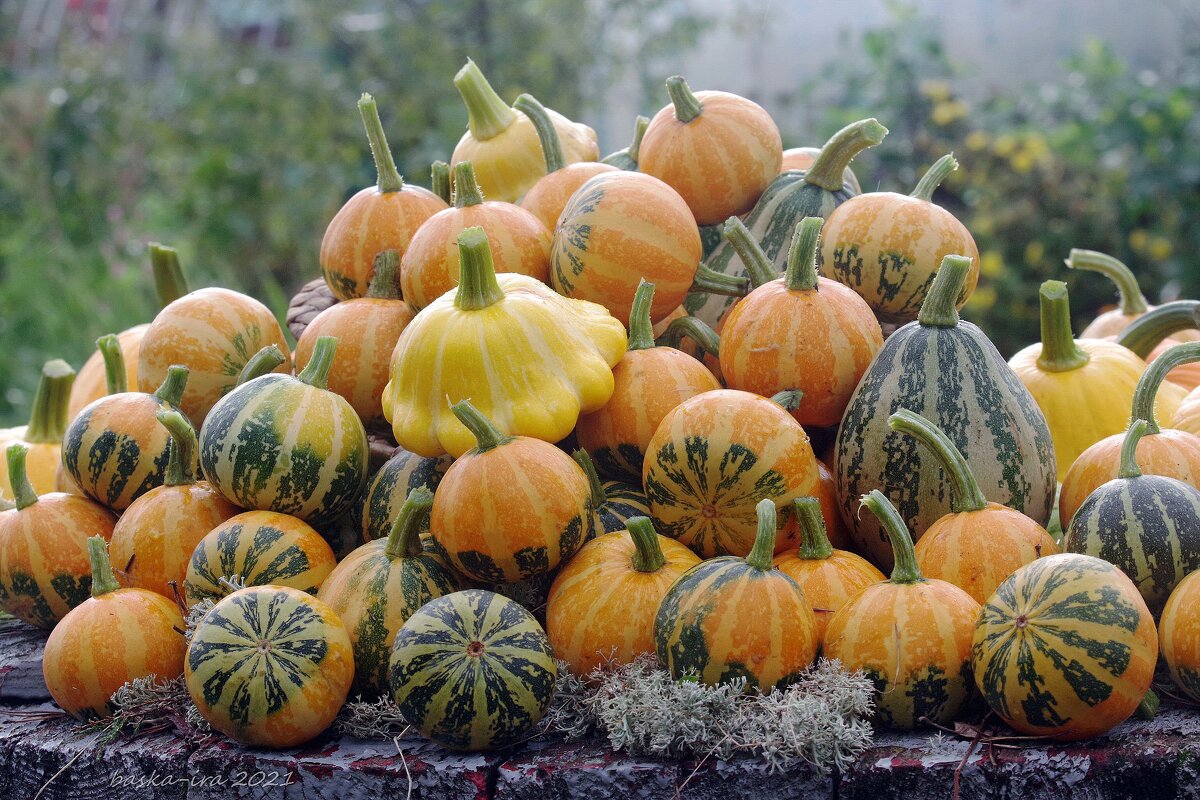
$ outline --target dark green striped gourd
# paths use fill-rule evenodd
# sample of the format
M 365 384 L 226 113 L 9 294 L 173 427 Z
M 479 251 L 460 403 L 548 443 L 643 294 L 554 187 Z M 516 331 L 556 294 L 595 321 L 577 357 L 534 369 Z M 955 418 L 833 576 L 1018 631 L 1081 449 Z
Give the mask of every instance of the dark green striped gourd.
M 591 458 L 586 451 L 580 449 L 573 452 L 572 456 L 583 470 L 588 479 L 591 489 L 592 511 L 594 519 L 593 529 L 587 540 L 605 534 L 626 529 L 626 521 L 632 517 L 649 516 L 649 502 L 641 488 L 633 485 L 617 481 L 601 481 Z
M 1137 444 L 1150 427 L 1145 419 L 1137 419 L 1124 437 L 1118 477 L 1097 488 L 1073 516 L 1063 542 L 1064 551 L 1102 558 L 1120 568 L 1135 584 L 1156 620 L 1172 591 L 1186 575 L 1200 567 L 1200 490 L 1173 478 L 1142 474 L 1136 459 Z
M 431 601 L 413 614 L 397 634 L 391 658 L 389 681 L 397 704 L 406 722 L 434 741 L 451 749 L 463 751 L 493 750 L 516 742 L 528 735 L 547 710 L 555 688 L 557 669 L 549 639 L 537 621 L 520 605 L 491 592 L 473 589 L 453 593 Z
M 782 173 L 770 183 L 752 210 L 744 218 L 745 225 L 778 272 L 785 270 L 790 243 L 797 224 L 806 217 L 827 218 L 836 207 L 858 193 L 844 181 L 844 172 L 855 155 L 867 148 L 879 144 L 887 134 L 887 129 L 874 118 L 853 123 L 834 134 L 822 148 L 820 154 L 807 171 L 791 170 Z M 687 296 L 684 306 L 688 313 L 715 328 L 737 298 L 694 291 Z M 747 266 L 728 241 L 718 241 L 703 263 L 712 270 L 729 276 L 742 277 L 749 274 Z
M 986 499 L 1016 509 L 1045 527 L 1050 517 L 1057 484 L 1056 460 L 1049 428 L 1037 403 L 984 333 L 976 325 L 960 320 L 954 305 L 971 264 L 967 258 L 946 256 L 924 302 L 918 320 L 900 327 L 887 339 L 852 396 L 837 434 L 835 467 L 841 511 L 859 551 L 886 572 L 892 564 L 892 548 L 875 515 L 857 514 L 858 497 L 879 488 L 895 505 L 916 541 L 932 523 L 951 512 L 952 483 L 934 456 L 917 441 L 888 427 L 888 417 L 905 408 L 933 422 L 963 452 Z
M 364 543 L 389 536 L 394 521 L 409 495 L 415 489 L 422 488 L 434 493 L 442 477 L 454 460 L 452 456 L 423 457 L 399 447 L 378 471 L 372 482 L 364 500 L 362 512 L 362 530 Z

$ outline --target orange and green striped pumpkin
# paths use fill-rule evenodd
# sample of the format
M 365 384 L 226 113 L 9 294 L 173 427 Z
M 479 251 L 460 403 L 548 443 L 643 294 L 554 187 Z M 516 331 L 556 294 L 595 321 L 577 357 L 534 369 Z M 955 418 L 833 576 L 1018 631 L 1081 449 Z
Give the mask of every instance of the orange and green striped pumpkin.
M 1200 602 L 1200 572 L 1193 572 L 1183 579 L 1171 594 L 1165 606 L 1158 624 L 1159 651 L 1169 670 L 1173 682 L 1192 699 L 1200 702 L 1200 616 L 1194 612 Z
M 28 424 L 18 428 L 0 431 L 0 451 L 5 451 L 11 444 L 23 444 L 28 450 L 26 461 L 26 474 L 35 491 L 44 494 L 57 489 L 57 471 L 62 462 L 61 445 L 69 421 L 68 404 L 75 374 L 71 367 L 62 360 L 54 359 L 44 364 L 34 398 Z M 13 501 L 15 496 L 8 474 L 6 461 L 0 457 L 0 501 Z
M 353 652 L 347 628 L 330 606 L 309 594 L 284 586 L 272 585 L 244 588 L 219 601 L 196 626 L 186 653 L 184 672 L 186 686 L 202 717 L 218 730 L 243 744 L 273 748 L 291 747 L 306 742 L 329 727 L 348 695 L 354 672 Z
M 391 533 L 393 523 L 411 492 L 419 488 L 435 493 L 445 473 L 454 460 L 451 456 L 423 457 L 398 447 L 376 474 L 365 497 L 362 512 L 362 534 L 364 543 L 387 537 Z
M 1101 735 L 1133 714 L 1151 687 L 1158 654 L 1158 634 L 1147 606 L 1131 580 L 1116 567 L 1096 557 L 1066 553 L 1036 560 L 1010 575 L 984 605 L 974 634 L 973 659 L 975 682 L 990 708 L 1010 726 L 1023 733 L 1067 742 Z
M 586 451 L 581 449 L 573 452 L 572 457 L 584 472 L 589 482 L 593 521 L 591 538 L 608 533 L 625 530 L 627 521 L 634 517 L 650 515 L 648 500 L 640 486 L 614 481 L 601 481 L 593 461 Z
M 45 682 L 52 698 L 67 713 L 80 718 L 95 718 L 111 716 L 110 698 L 124 683 L 153 675 L 163 682 L 182 676 L 185 651 L 184 622 L 178 605 L 155 592 L 137 588 L 122 588 L 115 578 L 103 538 L 94 535 L 88 539 L 91 570 L 91 597 L 69 612 L 54 628 L 46 642 L 42 665 Z
M 110 393 L 108 385 L 105 363 L 102 351 L 98 349 L 92 353 L 76 375 L 71 391 L 68 409 L 68 421 L 73 420 L 83 408 Z M 138 387 L 138 367 L 141 340 L 151 324 L 144 323 L 125 330 L 117 335 L 118 343 L 124 355 L 124 367 L 126 378 L 126 386 Z
M 971 694 L 971 645 L 980 604 L 961 589 L 945 581 L 923 577 L 917 563 L 911 538 L 902 517 L 882 493 L 875 489 L 861 501 L 880 520 L 895 547 L 894 566 L 890 579 L 866 588 L 843 605 L 829 620 L 824 642 L 824 657 L 839 660 L 847 670 L 864 672 L 876 685 L 875 719 L 883 726 L 908 730 L 921 725 L 923 719 L 945 724 L 955 718 Z

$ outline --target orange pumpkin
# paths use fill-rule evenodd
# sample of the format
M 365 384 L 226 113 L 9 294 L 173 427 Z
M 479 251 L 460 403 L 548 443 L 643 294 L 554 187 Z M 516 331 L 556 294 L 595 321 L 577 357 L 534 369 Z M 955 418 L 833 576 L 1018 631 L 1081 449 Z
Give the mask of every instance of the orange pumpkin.
M 360 190 L 346 202 L 329 223 L 320 245 L 319 260 L 324 278 L 333 294 L 341 301 L 365 296 L 373 276 L 376 256 L 382 251 L 393 250 L 403 257 L 415 232 L 426 220 L 447 207 L 443 199 L 430 191 L 404 182 L 397 169 L 385 137 L 374 99 L 364 93 L 358 104 L 377 169 L 377 184 Z
M 5 450 L 12 444 L 24 444 L 28 449 L 26 464 L 27 476 L 35 491 L 42 493 L 55 491 L 57 484 L 57 470 L 61 463 L 61 445 L 68 421 L 68 404 L 75 374 L 66 362 L 56 359 L 44 363 L 27 426 L 0 431 L 0 450 Z M 15 497 L 4 459 L 0 459 L 0 501 L 12 501 Z
M 837 492 L 837 480 L 835 475 L 823 460 L 818 459 L 817 463 L 819 480 L 814 495 L 819 500 L 827 536 L 833 547 L 842 550 L 851 550 L 853 541 L 842 517 Z
M 68 421 L 74 419 L 84 407 L 104 396 L 113 392 L 109 389 L 103 355 L 98 348 L 92 353 L 76 375 L 71 391 L 68 409 Z M 141 340 L 150 326 L 148 322 L 125 330 L 116 336 L 124 357 L 125 386 L 137 386 L 139 356 Z
M 639 149 L 639 169 L 664 181 L 678 192 L 687 204 L 699 225 L 712 224 L 749 211 L 772 180 L 779 174 L 782 161 L 782 143 L 778 127 L 768 113 L 756 103 L 737 95 L 718 91 L 692 92 L 682 76 L 673 76 L 665 81 L 672 102 L 652 117 Z
M 1200 387 L 1190 392 L 1179 406 L 1174 416 L 1172 425 L 1175 429 L 1188 432 L 1200 437 Z
M 783 157 L 780 172 L 795 170 L 804 172 L 809 170 L 819 155 L 822 148 L 806 146 L 787 149 L 783 151 Z M 860 183 L 850 166 L 846 166 L 843 172 L 843 182 L 852 189 L 852 195 L 862 194 Z
M 549 275 L 550 232 L 536 217 L 521 207 L 505 202 L 485 200 L 476 183 L 472 163 L 464 161 L 455 165 L 455 206 L 434 214 L 417 230 L 401 262 L 401 283 L 405 300 L 417 312 L 458 285 L 461 265 L 457 238 L 465 228 L 477 226 L 484 228 L 491 250 L 495 271 L 525 274 L 547 283 Z

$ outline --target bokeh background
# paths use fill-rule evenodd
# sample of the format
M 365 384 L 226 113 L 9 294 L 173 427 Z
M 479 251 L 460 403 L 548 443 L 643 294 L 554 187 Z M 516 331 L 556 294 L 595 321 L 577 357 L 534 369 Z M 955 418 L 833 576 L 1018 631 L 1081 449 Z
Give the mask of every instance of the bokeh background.
M 0 0 L 0 427 L 23 419 L 41 362 L 55 356 L 81 365 L 97 336 L 149 320 L 155 310 L 146 243 L 159 240 L 177 247 L 194 286 L 219 284 L 253 293 L 282 315 L 291 292 L 318 273 L 317 250 L 323 228 L 346 197 L 375 178 L 354 102 L 363 90 L 376 94 L 397 161 L 407 179 L 427 184 L 431 160 L 447 159 L 467 120 L 450 78 L 468 56 L 476 60 L 506 100 L 523 91 L 599 131 L 602 153 L 626 146 L 635 113 L 651 114 L 666 102 L 663 78 L 682 72 L 696 89 L 720 88 L 752 97 L 776 116 L 787 146 L 819 145 L 845 122 L 873 115 L 890 127 L 889 138 L 854 164 L 864 188 L 907 192 L 934 159 L 953 150 L 963 166 L 935 197 L 964 221 L 979 243 L 984 277 L 964 316 L 983 326 L 1006 356 L 1037 337 L 1036 285 L 1047 277 L 1066 278 L 1080 323 L 1113 299 L 1112 288 L 1096 275 L 1070 275 L 1061 262 L 1072 246 L 1108 251 L 1133 267 L 1152 303 L 1200 294 L 1200 3 L 1188 0 L 1129 3 L 1104 0 L 928 0 L 801 4 L 789 0 L 111 0 Z

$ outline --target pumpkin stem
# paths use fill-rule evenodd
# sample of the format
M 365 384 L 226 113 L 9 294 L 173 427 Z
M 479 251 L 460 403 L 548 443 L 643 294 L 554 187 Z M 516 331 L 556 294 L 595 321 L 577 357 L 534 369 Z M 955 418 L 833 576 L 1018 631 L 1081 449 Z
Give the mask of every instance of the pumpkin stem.
M 733 248 L 745 266 L 752 288 L 758 288 L 778 278 L 778 273 L 757 242 L 741 220 L 735 216 L 731 216 L 725 222 L 723 232 L 726 239 Z
M 987 501 L 967 461 L 957 446 L 936 424 L 926 418 L 907 409 L 902 409 L 888 417 L 888 425 L 894 431 L 912 436 L 932 452 L 943 470 L 949 477 L 951 485 L 951 512 L 956 513 L 979 511 L 987 507 Z
M 834 550 L 829 540 L 819 499 L 812 497 L 805 497 L 794 499 L 793 505 L 803 538 L 798 557 L 807 560 L 824 560 L 832 556 Z
M 1117 478 L 1128 479 L 1141 477 L 1143 473 L 1137 463 L 1136 454 L 1138 443 L 1149 430 L 1149 426 L 1146 419 L 1134 419 L 1124 437 L 1120 453 L 1120 464 Z
M 1158 435 L 1161 431 L 1156 419 L 1155 408 L 1156 397 L 1159 389 L 1169 372 L 1180 365 L 1200 361 L 1200 342 L 1191 342 L 1172 346 L 1150 364 L 1139 378 L 1133 397 L 1131 419 L 1147 421 L 1147 433 Z
M 830 191 L 841 191 L 844 186 L 844 171 L 856 155 L 863 150 L 879 144 L 887 134 L 889 130 L 873 118 L 853 122 L 834 134 L 825 144 L 809 169 L 804 174 L 804 181 Z
M 642 278 L 635 293 L 630 315 L 628 342 L 627 351 L 650 349 L 655 347 L 652 324 L 650 315 L 655 285 Z
M 1192 300 L 1181 300 L 1167 303 L 1148 312 L 1129 324 L 1115 340 L 1144 359 L 1167 337 L 1179 331 L 1200 328 L 1200 301 Z
M 296 377 L 299 381 L 315 388 L 328 389 L 328 374 L 333 362 L 338 342 L 337 337 L 329 336 L 319 336 L 316 342 L 310 359 L 307 365 Z
M 113 572 L 110 560 L 107 542 L 100 536 L 90 536 L 87 541 L 92 580 L 91 585 L 91 594 L 93 598 L 97 598 L 121 588 Z
M 928 327 L 955 327 L 960 322 L 957 307 L 971 264 L 971 258 L 955 255 L 947 255 L 943 259 L 920 309 L 918 317 L 919 324 Z
M 769 498 L 765 498 L 756 505 L 757 523 L 757 529 L 755 541 L 750 552 L 745 559 L 748 565 L 760 571 L 768 571 L 772 569 L 777 531 L 777 511 L 774 501 Z
M 790 247 L 784 281 L 787 289 L 791 291 L 812 291 L 818 289 L 818 277 L 816 269 L 816 253 L 824 220 L 820 217 L 806 217 L 798 223 Z
M 538 135 L 544 157 L 547 175 L 563 168 L 566 164 L 560 137 L 544 106 L 530 94 L 525 93 L 519 96 L 512 107 L 525 114 L 531 121 Z
M 507 130 L 517 119 L 517 115 L 499 96 L 473 61 L 470 58 L 454 77 L 453 81 L 468 110 L 468 127 L 473 137 L 478 141 L 485 141 L 491 139 Z
M 469 400 L 463 400 L 450 406 L 451 410 L 459 420 L 474 436 L 477 442 L 476 451 L 485 452 L 513 441 L 515 437 L 502 433 L 490 420 L 471 404 Z
M 358 107 L 362 118 L 377 171 L 377 187 L 380 192 L 394 192 L 401 191 L 404 185 L 402 177 L 398 171 L 391 151 L 388 145 L 374 98 L 369 93 L 363 93 L 358 102 Z
M 189 293 L 189 287 L 176 250 L 158 243 L 150 243 L 149 248 L 153 275 L 160 308 L 165 306 Z
M 742 277 L 727 275 L 716 271 L 702 263 L 698 265 L 692 287 L 692 291 L 701 291 L 717 295 L 741 297 L 747 293 L 748 280 Z
M 490 306 L 504 299 L 505 295 L 497 280 L 492 255 L 487 237 L 482 227 L 477 226 L 464 229 L 457 237 L 460 260 L 460 273 L 459 284 L 454 303 L 457 308 L 464 310 L 479 310 Z
M 1038 368 L 1048 372 L 1065 372 L 1080 368 L 1090 361 L 1090 355 L 1078 345 L 1072 334 L 1068 293 L 1066 284 L 1060 281 L 1048 280 L 1043 283 L 1040 289 L 1042 350 L 1037 361 Z
M 958 169 L 959 164 L 952 153 L 943 156 L 935 162 L 923 176 L 909 196 L 928 202 L 932 202 L 932 194 L 940 185 L 950 173 Z
M 450 171 L 449 165 L 445 161 L 437 160 L 432 163 L 431 168 L 431 191 L 442 199 L 448 205 L 452 203 L 452 197 Z
M 1121 313 L 1126 316 L 1136 316 L 1144 314 L 1149 310 L 1149 305 L 1139 286 L 1136 278 L 1132 272 L 1124 263 L 1109 255 L 1097 251 L 1073 248 L 1065 261 L 1067 268 L 1080 269 L 1099 273 L 1110 279 L 1116 285 L 1119 295 Z
M 658 572 L 667 562 L 651 520 L 644 516 L 630 517 L 626 522 L 626 528 L 635 546 L 635 550 L 632 560 L 633 568 L 639 572 L 646 573 Z
M 155 398 L 173 407 L 178 407 L 182 400 L 189 376 L 189 371 L 187 367 L 180 365 L 171 365 L 163 382 L 154 393 Z
M 279 347 L 275 343 L 264 347 L 248 360 L 239 375 L 236 386 L 240 386 L 245 383 L 272 372 L 287 360 Z
M 665 83 L 669 95 L 674 108 L 674 116 L 680 122 L 686 124 L 699 116 L 702 110 L 702 104 L 692 91 L 683 76 L 676 75 L 668 78 Z
M 583 471 L 588 481 L 591 500 L 593 509 L 597 509 L 607 501 L 601 482 L 590 454 L 581 448 L 572 452 L 572 457 Z
M 60 359 L 53 359 L 44 364 L 38 386 L 35 394 L 28 424 L 23 439 L 28 442 L 40 444 L 49 443 L 61 443 L 68 424 L 68 409 L 70 396 L 76 373 L 66 362 Z
M 633 140 L 628 147 L 613 153 L 601 159 L 601 162 L 629 170 L 636 170 L 638 162 L 641 143 L 649 123 L 649 117 L 638 115 L 635 121 L 635 128 Z
M 454 206 L 459 209 L 480 204 L 485 200 L 478 186 L 472 163 L 467 160 L 454 165 Z
M 876 489 L 862 496 L 860 505 L 865 506 L 877 517 L 887 533 L 893 549 L 894 559 L 894 567 L 890 577 L 892 583 L 903 584 L 914 583 L 924 580 L 917 561 L 910 533 L 905 522 L 893 505 L 883 493 Z
M 386 556 L 392 560 L 404 557 L 415 557 L 423 551 L 420 535 L 423 522 L 427 519 L 433 504 L 433 494 L 423 487 L 418 487 L 411 490 L 400 510 L 387 538 L 384 550 Z
M 797 411 L 800 407 L 804 394 L 802 390 L 798 389 L 790 389 L 781 391 L 771 396 L 769 400 L 790 413 Z
M 400 258 L 398 252 L 392 249 L 388 249 L 379 252 L 375 257 L 373 265 L 374 271 L 366 294 L 366 298 L 389 300 L 400 300 L 402 296 L 400 285 Z
M 169 459 L 165 472 L 164 485 L 169 486 L 192 485 L 195 481 L 195 474 L 197 439 L 194 428 L 182 414 L 176 411 L 157 411 L 156 418 L 170 433 L 170 446 Z
M 689 338 L 696 342 L 703 350 L 714 357 L 719 358 L 720 344 L 719 335 L 709 326 L 700 319 L 689 316 L 685 316 L 672 321 L 664 332 L 658 337 L 658 341 L 661 345 L 678 349 L 683 338 Z
M 6 449 L 6 457 L 9 474 L 9 481 L 12 489 L 17 510 L 22 510 L 38 502 L 38 496 L 28 477 L 26 466 L 26 460 L 28 449 L 25 445 L 13 444 Z
M 96 345 L 102 356 L 105 366 L 106 388 L 109 395 L 123 393 L 128 391 L 128 382 L 123 353 L 118 337 L 114 334 L 109 334 L 96 339 Z

